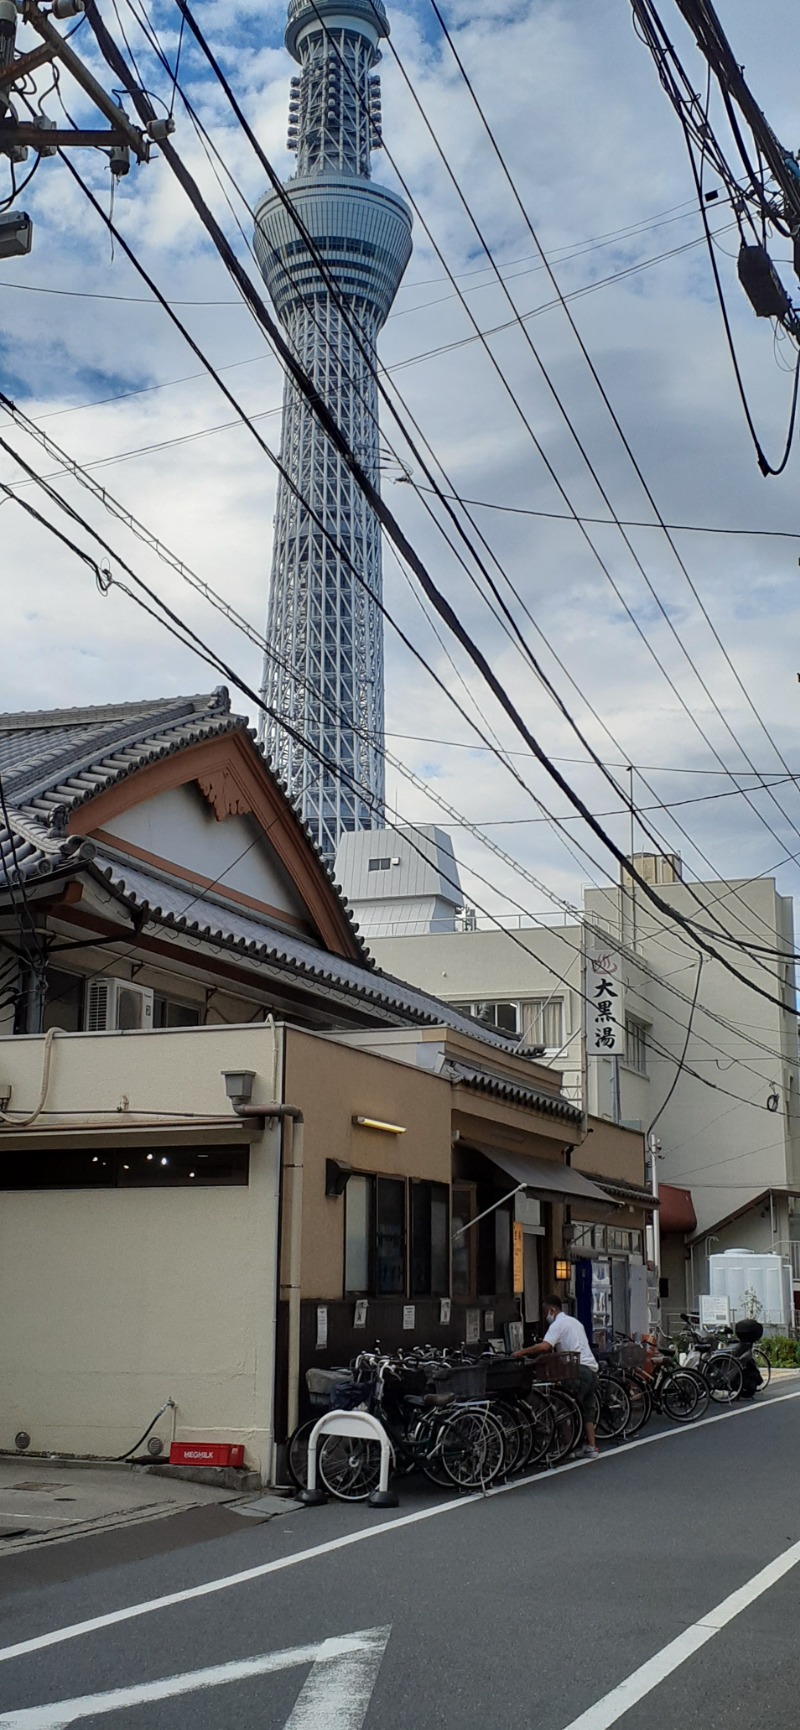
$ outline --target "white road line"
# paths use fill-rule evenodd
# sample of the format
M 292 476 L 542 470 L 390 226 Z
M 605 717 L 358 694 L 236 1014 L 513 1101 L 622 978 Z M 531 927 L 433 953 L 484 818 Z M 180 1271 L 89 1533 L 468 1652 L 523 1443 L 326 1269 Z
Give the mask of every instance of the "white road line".
M 337 1645 L 336 1640 L 326 1640 L 321 1647 L 284 1730 L 361 1730 L 367 1713 L 390 1632 L 390 1627 L 367 1631 L 362 1635 L 360 1647 L 339 1657 L 335 1665 L 331 1664 L 330 1648 Z
M 706 1615 L 683 1632 L 599 1701 L 566 1726 L 564 1730 L 607 1730 L 743 1611 L 800 1562 L 800 1543 L 795 1543 Z
M 133 1619 L 260 1579 L 289 1568 L 430 1519 L 456 1513 L 485 1499 L 480 1492 L 420 1510 L 328 1541 L 263 1564 L 57 1629 L 0 1649 L 0 1662 L 5 1662 Z M 486 1493 L 487 1498 L 516 1491 L 526 1486 L 548 1485 L 556 1475 L 586 1469 L 594 1472 L 626 1452 L 681 1436 L 704 1427 L 772 1409 L 779 1404 L 800 1398 L 798 1391 L 771 1399 L 760 1405 L 750 1405 L 623 1444 L 599 1459 L 569 1462 L 549 1472 L 534 1474 L 491 1489 Z
M 326 1685 L 331 1706 L 340 1705 L 349 1687 L 364 1705 L 360 1716 L 332 1715 L 297 1719 L 297 1724 L 308 1730 L 360 1730 L 391 1629 L 379 1628 L 213 1667 L 160 1679 L 154 1682 L 19 1710 L 0 1718 L 0 1730 L 62 1730 L 81 1719 L 90 1718 L 127 1708 L 310 1664 L 318 1682 L 317 1698 L 322 1701 Z M 295 1729 L 294 1711 L 285 1727 Z

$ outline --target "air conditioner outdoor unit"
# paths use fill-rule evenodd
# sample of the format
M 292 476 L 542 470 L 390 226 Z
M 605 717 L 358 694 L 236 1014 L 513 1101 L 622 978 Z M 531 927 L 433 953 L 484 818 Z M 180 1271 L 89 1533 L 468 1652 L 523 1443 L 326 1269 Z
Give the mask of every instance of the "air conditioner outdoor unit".
M 85 1030 L 91 1032 L 111 1030 L 151 1030 L 153 1025 L 153 990 L 131 982 L 111 977 L 98 977 L 87 982 L 85 1002 Z

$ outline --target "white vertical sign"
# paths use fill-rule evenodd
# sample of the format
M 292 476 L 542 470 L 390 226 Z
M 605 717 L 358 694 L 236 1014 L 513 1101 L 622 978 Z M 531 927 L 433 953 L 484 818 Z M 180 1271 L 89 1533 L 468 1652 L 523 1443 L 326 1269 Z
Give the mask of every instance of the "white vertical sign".
M 624 1055 L 625 1045 L 624 982 L 621 956 L 612 946 L 604 942 L 601 934 L 586 932 L 586 940 L 584 980 L 587 1051 L 589 1057 Z

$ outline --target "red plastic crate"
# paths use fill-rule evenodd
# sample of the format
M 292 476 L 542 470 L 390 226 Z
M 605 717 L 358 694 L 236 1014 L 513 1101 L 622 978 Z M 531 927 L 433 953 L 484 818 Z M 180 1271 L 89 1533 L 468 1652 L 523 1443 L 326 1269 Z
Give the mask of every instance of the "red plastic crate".
M 244 1461 L 244 1445 L 237 1444 L 197 1441 L 175 1442 L 171 1443 L 169 1460 L 171 1464 L 219 1467 L 227 1467 L 242 1468 Z

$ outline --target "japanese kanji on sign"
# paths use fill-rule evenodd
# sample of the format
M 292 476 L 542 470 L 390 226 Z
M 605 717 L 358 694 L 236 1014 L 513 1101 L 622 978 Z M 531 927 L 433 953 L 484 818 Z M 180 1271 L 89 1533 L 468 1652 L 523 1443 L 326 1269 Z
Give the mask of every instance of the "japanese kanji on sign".
M 590 1057 L 623 1055 L 625 1047 L 624 985 L 621 956 L 599 937 L 587 932 L 586 941 L 584 979 L 587 1052 Z

